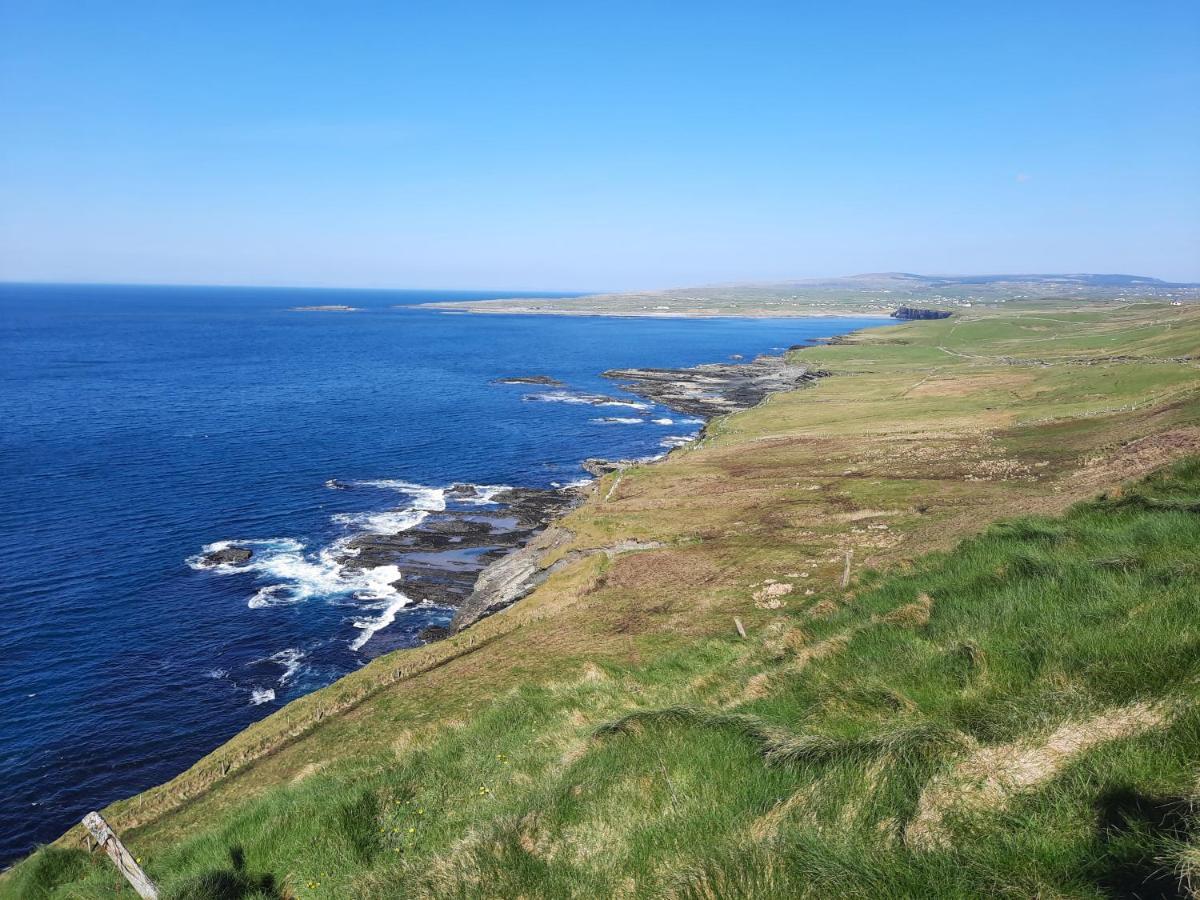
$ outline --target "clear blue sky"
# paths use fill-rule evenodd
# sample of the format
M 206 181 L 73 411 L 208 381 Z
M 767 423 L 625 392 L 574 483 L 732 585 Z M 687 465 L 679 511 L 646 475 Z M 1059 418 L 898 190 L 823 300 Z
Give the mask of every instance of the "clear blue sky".
M 0 279 L 479 288 L 611 289 L 901 270 L 921 272 L 1103 271 L 1200 281 L 1200 2 L 876 3 L 591 3 L 47 2 L 0 0 Z

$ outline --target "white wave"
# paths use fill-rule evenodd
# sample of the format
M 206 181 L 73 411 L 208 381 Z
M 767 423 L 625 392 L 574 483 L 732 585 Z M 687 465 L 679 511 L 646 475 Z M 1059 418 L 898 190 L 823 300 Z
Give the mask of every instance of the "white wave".
M 410 505 L 401 509 L 370 512 L 336 514 L 331 518 L 335 523 L 356 528 L 362 531 L 379 534 L 392 534 L 408 530 L 420 524 L 432 512 L 444 511 L 446 507 L 445 489 L 392 479 L 380 479 L 351 482 L 352 485 L 393 490 L 409 496 L 412 501 Z
M 665 437 L 659 442 L 660 446 L 672 448 L 683 446 L 690 443 L 695 439 L 695 435 L 688 436 L 684 435 L 675 435 Z
M 495 497 L 503 492 L 513 489 L 509 485 L 483 485 L 473 484 L 469 485 L 474 489 L 474 496 L 454 498 L 457 502 L 472 505 L 488 505 L 496 502 Z
M 335 523 L 347 526 L 353 526 L 363 531 L 376 534 L 393 534 L 408 530 L 423 522 L 429 515 L 429 511 L 418 509 L 402 509 L 378 512 L 350 513 L 335 514 L 332 519 Z
M 274 690 L 270 688 L 253 688 L 251 694 L 250 705 L 260 705 L 274 700 L 276 695 Z
M 624 407 L 642 410 L 650 409 L 651 404 L 634 401 L 610 400 L 605 400 L 595 405 L 610 407 Z
M 657 425 L 668 426 L 675 424 L 673 419 L 663 417 L 665 418 L 656 418 L 651 420 L 653 424 Z
M 392 490 L 409 495 L 414 499 L 410 508 L 431 512 L 442 511 L 446 509 L 445 489 L 433 487 L 395 479 L 376 479 L 351 482 L 357 486 L 373 487 Z
M 641 425 L 647 420 L 640 418 L 612 417 L 606 417 L 604 418 L 595 418 L 590 421 L 597 424 Z
M 551 486 L 560 489 L 567 490 L 581 488 L 591 484 L 596 480 L 592 477 L 585 477 L 577 480 L 565 483 L 557 482 L 551 482 Z
M 641 410 L 649 409 L 651 405 L 643 402 L 622 400 L 602 395 L 589 394 L 558 390 L 554 391 L 542 392 L 525 395 L 522 399 L 526 401 L 549 402 L 558 402 L 572 404 L 582 404 L 605 407 L 623 407 Z
M 353 622 L 354 627 L 361 629 L 360 635 L 350 642 L 349 649 L 356 651 L 360 649 L 379 631 L 393 623 L 398 611 L 411 603 L 411 599 L 398 592 L 394 592 L 395 596 L 385 603 L 375 605 L 372 609 L 377 610 L 380 614 L 372 619 L 361 619 Z
M 283 667 L 283 672 L 278 680 L 278 684 L 282 686 L 287 684 L 302 668 L 302 661 L 306 655 L 303 651 L 297 648 L 287 648 L 271 655 L 266 659 Z
M 262 553 L 281 552 L 297 552 L 303 548 L 303 544 L 291 538 L 271 538 L 265 539 L 230 540 L 217 541 L 203 546 L 198 554 L 189 557 L 184 561 L 190 568 L 222 575 L 234 574 L 253 569 L 254 559 Z M 250 548 L 255 554 L 250 563 L 237 565 L 233 564 L 212 565 L 204 559 L 210 554 L 226 549 L 233 546 Z
M 594 404 L 600 399 L 589 395 L 574 394 L 566 391 L 555 391 L 541 392 L 525 395 L 522 399 L 526 401 L 549 402 L 559 402 L 573 404 Z
M 208 545 L 197 556 L 189 558 L 188 564 L 195 568 L 222 575 L 250 572 L 266 583 L 248 599 L 248 606 L 253 609 L 292 604 L 316 597 L 352 596 L 358 599 L 373 600 L 390 599 L 398 593 L 392 584 L 400 579 L 401 574 L 396 566 L 381 566 L 368 569 L 347 569 L 336 557 L 354 555 L 339 541 L 313 554 L 305 552 L 305 545 L 293 539 L 282 538 L 267 540 L 223 541 Z M 212 567 L 198 564 L 204 555 L 232 545 L 254 547 L 254 556 L 241 566 L 224 565 Z
M 208 677 L 215 679 L 222 679 L 228 676 L 228 670 L 219 668 L 208 671 Z
M 250 609 L 259 609 L 279 605 L 286 605 L 298 600 L 289 591 L 289 586 L 285 584 L 275 584 L 261 588 L 249 599 L 247 604 Z

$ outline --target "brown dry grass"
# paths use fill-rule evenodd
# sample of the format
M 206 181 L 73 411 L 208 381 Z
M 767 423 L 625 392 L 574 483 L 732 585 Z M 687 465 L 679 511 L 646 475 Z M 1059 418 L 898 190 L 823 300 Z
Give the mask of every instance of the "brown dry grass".
M 933 847 L 944 842 L 946 835 L 941 823 L 949 813 L 966 814 L 999 809 L 1016 793 L 1032 789 L 1054 778 L 1072 759 L 1099 744 L 1136 735 L 1164 725 L 1169 720 L 1169 711 L 1159 705 L 1138 703 L 1101 712 L 1085 721 L 1063 723 L 1037 745 L 1026 741 L 979 748 L 945 774 L 933 780 L 922 793 L 916 814 L 905 830 L 906 841 L 912 847 Z

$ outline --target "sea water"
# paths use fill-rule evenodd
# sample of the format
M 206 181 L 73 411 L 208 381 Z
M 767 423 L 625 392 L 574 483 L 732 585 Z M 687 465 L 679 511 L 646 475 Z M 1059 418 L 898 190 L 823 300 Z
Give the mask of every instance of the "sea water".
M 168 779 L 252 722 L 389 650 L 416 644 L 424 626 L 449 620 L 450 610 L 410 602 L 389 569 L 344 572 L 336 560 L 341 543 L 362 531 L 396 533 L 444 507 L 452 483 L 546 487 L 585 479 L 584 457 L 646 457 L 684 443 L 702 423 L 627 394 L 599 375 L 605 368 L 688 365 L 747 357 L 879 322 L 853 319 L 647 319 L 456 314 L 414 307 L 420 302 L 505 296 L 462 292 L 20 285 L 0 285 L 0 717 L 0 864 L 59 834 L 84 813 Z M 254 550 L 248 566 L 204 567 L 200 557 L 231 542 Z M 496 378 L 551 375 L 563 386 L 496 384 Z M 356 311 L 295 311 L 313 305 L 347 305 Z

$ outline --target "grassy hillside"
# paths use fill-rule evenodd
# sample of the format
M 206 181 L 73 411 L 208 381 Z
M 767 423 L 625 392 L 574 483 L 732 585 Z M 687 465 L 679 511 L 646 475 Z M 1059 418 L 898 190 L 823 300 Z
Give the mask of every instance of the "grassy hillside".
M 1147 305 L 1084 312 L 1035 307 L 905 324 L 799 354 L 838 375 L 714 424 L 702 444 L 599 482 L 591 501 L 566 520 L 574 538 L 542 560 L 633 538 L 667 544 L 654 551 L 584 557 L 519 604 L 446 642 L 389 656 L 257 724 L 170 783 L 113 806 L 105 813 L 171 897 L 595 896 L 1132 896 L 1183 896 L 1199 860 L 1193 806 L 1200 774 L 1200 567 L 1200 309 Z M 108 897 L 121 883 L 107 860 L 86 856 L 74 831 L 0 880 L 0 897 Z

